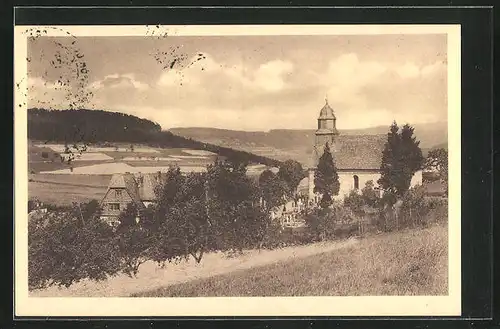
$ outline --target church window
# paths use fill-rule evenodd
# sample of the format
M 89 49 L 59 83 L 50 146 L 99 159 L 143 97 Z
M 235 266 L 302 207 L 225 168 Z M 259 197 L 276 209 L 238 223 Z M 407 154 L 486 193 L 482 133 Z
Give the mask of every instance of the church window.
M 116 190 L 116 195 L 117 197 L 121 197 L 122 195 L 122 191 L 120 190 Z
M 356 175 L 353 176 L 354 182 L 354 189 L 357 189 L 355 190 L 359 189 L 359 177 Z

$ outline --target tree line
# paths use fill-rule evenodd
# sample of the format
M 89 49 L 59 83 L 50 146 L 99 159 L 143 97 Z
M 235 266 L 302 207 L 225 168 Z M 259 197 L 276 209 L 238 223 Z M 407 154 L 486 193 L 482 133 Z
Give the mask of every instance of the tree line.
M 84 109 L 74 110 L 49 110 L 34 108 L 28 110 L 28 139 L 62 143 L 69 146 L 68 153 L 82 153 L 89 144 L 110 143 L 145 144 L 152 147 L 169 148 L 190 148 L 204 150 L 215 153 L 223 157 L 229 157 L 242 162 L 253 162 L 278 167 L 281 163 L 280 161 L 248 152 L 201 142 L 173 134 L 168 131 L 162 131 L 160 125 L 152 121 L 121 113 L 98 110 L 88 110 Z

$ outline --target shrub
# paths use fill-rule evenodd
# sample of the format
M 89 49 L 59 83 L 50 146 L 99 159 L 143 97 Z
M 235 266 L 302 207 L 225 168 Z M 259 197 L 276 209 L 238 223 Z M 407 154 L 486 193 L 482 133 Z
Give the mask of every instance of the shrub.
M 68 286 L 83 279 L 102 280 L 117 273 L 120 268 L 120 263 L 112 229 L 106 224 L 96 219 L 92 219 L 84 223 L 69 212 L 50 212 L 41 216 L 30 219 L 28 230 L 28 281 L 30 289 L 41 288 L 52 285 Z
M 28 213 L 29 213 L 34 210 L 40 205 L 40 201 L 36 198 L 33 198 L 28 200 Z
M 399 216 L 401 219 L 400 223 L 405 227 L 412 226 L 412 227 L 425 225 L 427 217 L 430 210 L 429 205 L 425 198 L 425 189 L 420 185 L 411 188 L 404 194 L 401 205 Z
M 305 222 L 311 233 L 315 238 L 315 239 L 320 241 L 324 240 L 333 239 L 335 235 L 337 214 L 338 208 L 322 208 L 318 209 L 315 209 L 309 213 L 305 217 Z

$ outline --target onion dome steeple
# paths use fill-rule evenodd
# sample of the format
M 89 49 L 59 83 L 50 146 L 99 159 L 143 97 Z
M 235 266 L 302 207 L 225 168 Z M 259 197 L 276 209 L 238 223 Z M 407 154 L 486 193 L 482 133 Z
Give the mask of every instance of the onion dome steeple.
M 328 103 L 328 100 L 325 96 L 325 104 L 321 110 L 318 119 L 318 128 L 317 133 L 323 134 L 327 133 L 328 134 L 338 134 L 336 127 L 336 117 L 333 110 Z
M 326 96 L 325 99 L 325 104 L 323 108 L 321 109 L 319 118 L 317 119 L 332 120 L 336 120 L 333 109 L 332 109 L 328 103 L 328 100 Z

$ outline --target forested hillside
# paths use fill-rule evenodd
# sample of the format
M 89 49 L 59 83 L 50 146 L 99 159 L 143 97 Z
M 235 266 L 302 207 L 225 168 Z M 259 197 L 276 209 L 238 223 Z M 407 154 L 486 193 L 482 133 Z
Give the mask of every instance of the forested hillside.
M 160 125 L 151 121 L 126 114 L 99 110 L 60 110 L 28 109 L 28 139 L 47 142 L 99 144 L 108 142 L 131 143 L 139 143 L 155 147 L 170 148 L 190 148 L 210 151 L 227 158 L 239 161 L 259 163 L 271 166 L 279 166 L 280 161 L 246 152 L 194 140 L 174 134 L 168 131 L 162 131 Z
M 311 148 L 314 143 L 315 129 L 275 129 L 268 131 L 256 131 L 252 132 L 212 128 L 198 127 L 187 127 L 183 128 L 172 128 L 168 131 L 181 136 L 219 145 L 235 148 L 270 147 L 283 150 L 287 150 L 305 148 Z M 424 149 L 429 149 L 447 142 L 447 122 L 437 122 L 439 123 L 419 124 L 412 125 L 415 129 L 415 135 L 420 142 L 420 147 Z M 386 135 L 390 124 L 390 121 L 387 126 L 379 126 L 361 129 L 339 129 L 340 135 Z

